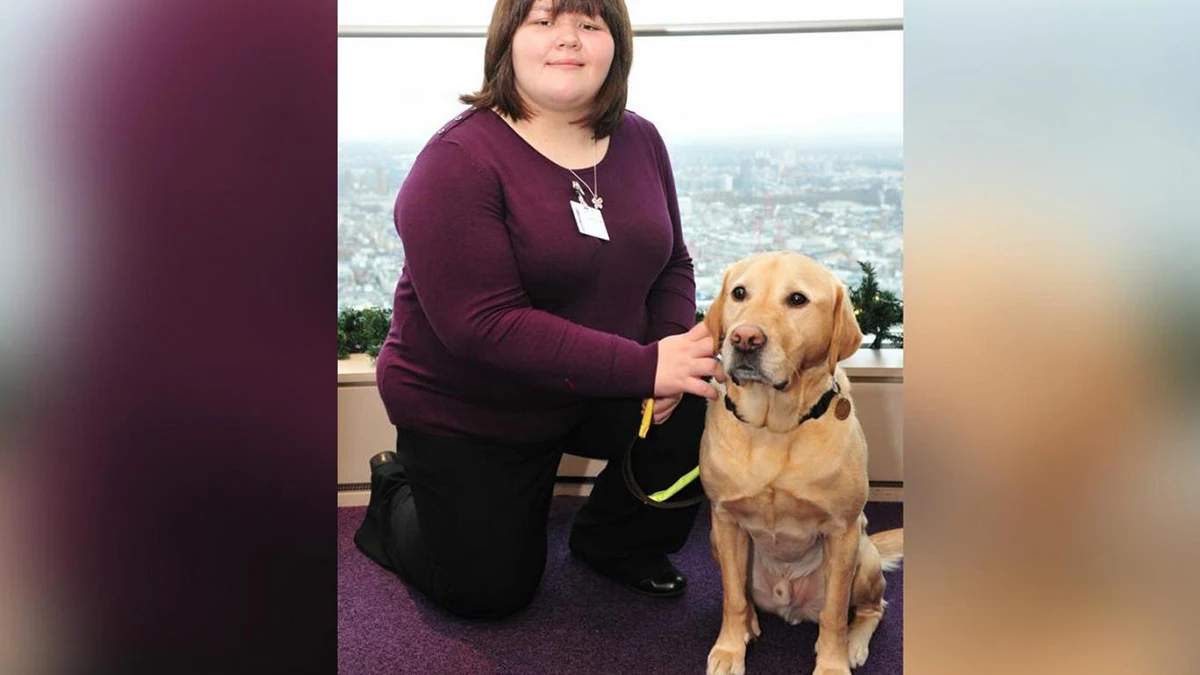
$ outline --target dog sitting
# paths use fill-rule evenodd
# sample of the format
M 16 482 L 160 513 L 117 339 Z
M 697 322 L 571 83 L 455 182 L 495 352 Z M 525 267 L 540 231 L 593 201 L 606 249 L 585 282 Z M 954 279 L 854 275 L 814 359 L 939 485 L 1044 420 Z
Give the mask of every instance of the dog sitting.
M 867 445 L 855 412 L 848 379 L 837 364 L 857 351 L 863 338 L 844 285 L 830 271 L 809 258 L 789 251 L 755 255 L 733 264 L 724 275 L 721 292 L 704 317 L 728 377 L 720 400 L 709 405 L 700 453 L 701 480 L 711 503 L 713 553 L 720 567 L 723 590 L 723 622 L 707 663 L 708 675 L 743 675 L 746 644 L 760 633 L 755 605 L 794 624 L 806 620 L 819 623 L 816 674 L 843 674 L 865 662 L 870 639 L 883 615 L 885 581 L 882 572 L 898 564 L 902 554 L 902 529 L 867 536 L 863 508 L 868 496 Z M 856 611 L 852 623 L 848 619 L 850 606 Z

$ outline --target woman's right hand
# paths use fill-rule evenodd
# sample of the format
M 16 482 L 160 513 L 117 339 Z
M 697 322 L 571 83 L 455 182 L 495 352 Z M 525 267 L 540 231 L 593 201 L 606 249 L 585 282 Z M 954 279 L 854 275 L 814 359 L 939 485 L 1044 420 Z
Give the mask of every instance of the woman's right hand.
M 702 321 L 686 333 L 662 338 L 658 343 L 658 359 L 655 377 L 654 392 L 655 397 L 675 396 L 684 392 L 714 400 L 719 396 L 714 386 L 702 378 L 713 377 L 719 382 L 725 382 L 725 374 L 720 364 L 713 356 L 713 339 L 706 325 Z

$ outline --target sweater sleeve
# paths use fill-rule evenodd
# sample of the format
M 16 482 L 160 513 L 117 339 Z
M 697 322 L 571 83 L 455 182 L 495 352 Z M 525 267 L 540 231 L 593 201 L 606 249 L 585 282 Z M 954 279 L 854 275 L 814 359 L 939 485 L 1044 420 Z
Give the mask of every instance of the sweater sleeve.
M 406 267 L 421 306 L 435 334 L 453 356 L 489 365 L 533 386 L 556 392 L 592 396 L 653 396 L 658 344 L 640 345 L 636 341 L 585 327 L 533 307 L 523 288 L 505 222 L 503 192 L 497 176 L 477 163 L 454 141 L 437 140 L 427 146 L 412 167 L 396 202 L 395 223 L 404 247 Z
M 694 267 L 683 238 L 680 214 L 673 172 L 665 145 L 657 131 L 650 123 L 646 122 L 654 145 L 662 178 L 673 234 L 673 247 L 671 257 L 652 286 L 647 299 L 648 323 L 646 342 L 654 342 L 664 337 L 686 332 L 694 326 L 696 313 Z

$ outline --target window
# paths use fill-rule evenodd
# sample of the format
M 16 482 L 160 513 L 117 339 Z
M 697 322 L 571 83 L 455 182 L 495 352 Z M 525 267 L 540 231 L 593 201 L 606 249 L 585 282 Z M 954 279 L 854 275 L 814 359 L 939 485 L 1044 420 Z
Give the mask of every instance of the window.
M 851 286 L 861 277 L 858 261 L 873 263 L 882 288 L 902 294 L 902 70 L 903 44 L 901 30 L 636 37 L 628 107 L 656 123 L 671 152 L 685 234 L 696 267 L 697 305 L 704 310 L 718 291 L 724 266 L 750 253 L 785 248 L 800 251 L 826 264 Z M 339 48 L 339 306 L 389 306 L 404 256 L 391 219 L 395 196 L 417 152 L 439 127 L 463 108 L 456 98 L 481 84 L 484 38 L 340 37 Z M 705 22 L 792 21 L 901 16 L 898 3 L 854 3 L 859 13 L 847 16 L 843 3 L 758 2 L 744 10 L 723 2 L 657 2 L 631 5 L 635 27 Z M 385 24 L 482 26 L 490 15 L 492 0 L 464 3 L 479 11 L 451 11 L 435 6 L 343 0 L 339 10 L 344 24 Z
M 895 18 L 903 16 L 903 0 L 856 0 L 850 3 L 843 0 L 757 0 L 751 3 L 737 3 L 726 0 L 625 0 L 635 27 L 653 25 L 699 24 Z M 338 25 L 451 26 L 484 27 L 489 21 L 495 0 L 455 0 L 437 3 L 399 2 L 393 0 L 338 0 Z
M 847 283 L 856 283 L 861 273 L 856 261 L 873 262 L 883 289 L 901 292 L 902 242 L 902 35 L 898 32 L 843 33 L 645 38 L 635 46 L 635 64 L 628 107 L 653 121 L 663 134 L 672 158 L 686 240 L 695 263 L 698 307 L 705 308 L 719 292 L 722 272 L 729 263 L 755 252 L 783 249 L 801 251 L 831 268 Z
M 391 307 L 394 290 L 403 264 L 403 252 L 392 218 L 396 194 L 418 152 L 440 126 L 464 108 L 457 96 L 477 89 L 482 78 L 484 38 L 423 38 L 417 39 L 339 38 L 338 59 L 338 307 Z

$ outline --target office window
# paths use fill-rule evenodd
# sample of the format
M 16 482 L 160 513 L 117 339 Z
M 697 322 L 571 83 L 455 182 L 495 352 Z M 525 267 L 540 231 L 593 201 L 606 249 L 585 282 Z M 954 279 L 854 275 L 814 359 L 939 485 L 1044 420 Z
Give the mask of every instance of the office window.
M 826 264 L 851 286 L 860 280 L 859 261 L 874 263 L 882 287 L 902 295 L 902 98 L 903 44 L 901 31 L 635 37 L 635 56 L 628 107 L 656 124 L 670 149 L 687 241 L 696 266 L 698 305 L 703 310 L 718 292 L 725 265 L 750 253 L 784 248 L 800 251 Z M 404 256 L 391 219 L 395 196 L 421 146 L 441 125 L 463 108 L 456 96 L 477 89 L 481 80 L 484 38 L 345 38 L 339 38 L 339 306 L 389 306 Z M 863 3 L 858 15 L 830 14 L 843 4 L 756 3 L 754 12 L 728 10 L 728 3 L 689 3 L 686 17 L 665 12 L 678 2 L 631 6 L 636 25 L 714 21 L 757 21 L 900 16 L 896 3 Z M 367 16 L 370 3 L 342 2 L 342 23 L 454 24 L 481 25 L 490 14 L 491 0 L 480 11 L 456 12 L 402 5 Z
M 482 81 L 484 38 L 423 38 L 417 39 L 339 38 L 338 55 L 338 307 L 389 307 L 403 263 L 403 251 L 392 220 L 396 195 L 414 159 L 428 138 L 463 108 L 457 96 L 477 89 Z
M 829 266 L 847 283 L 856 284 L 861 276 L 858 260 L 874 264 L 882 288 L 902 293 L 902 33 L 886 32 L 645 38 L 637 46 L 628 107 L 654 122 L 667 143 L 672 159 L 685 236 L 696 266 L 697 306 L 706 307 L 720 290 L 722 272 L 729 263 L 755 252 L 784 249 L 797 250 Z
M 730 2 L 726 0 L 625 0 L 635 27 L 650 25 L 714 23 L 730 23 L 896 18 L 903 16 L 903 0 L 804 0 L 758 0 L 748 3 Z M 438 3 L 400 2 L 393 0 L 338 0 L 338 25 L 466 26 L 484 26 L 489 22 L 495 0 L 452 0 Z

